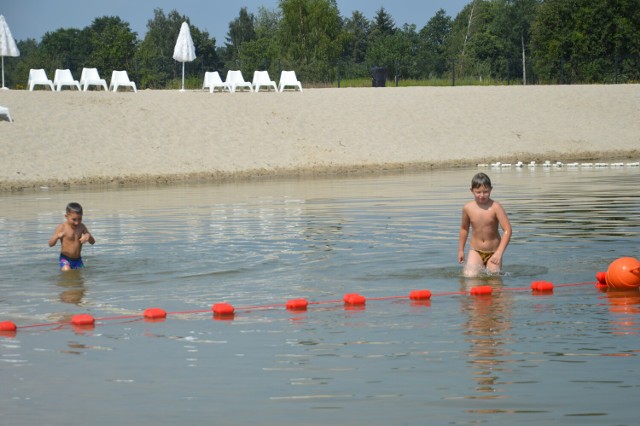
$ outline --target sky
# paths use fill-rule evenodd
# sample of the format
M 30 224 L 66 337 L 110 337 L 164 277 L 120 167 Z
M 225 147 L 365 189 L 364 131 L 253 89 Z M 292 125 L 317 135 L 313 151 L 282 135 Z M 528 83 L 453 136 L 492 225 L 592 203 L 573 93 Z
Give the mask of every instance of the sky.
M 228 29 L 229 22 L 237 18 L 241 7 L 246 7 L 249 12 L 257 16 L 260 6 L 273 10 L 277 9 L 279 0 L 225 0 L 105 0 L 0 0 L 0 14 L 4 15 L 14 38 L 20 41 L 32 38 L 39 42 L 44 34 L 62 28 L 67 29 L 71 28 L 82 29 L 91 25 L 95 18 L 106 16 L 118 16 L 124 21 L 129 23 L 131 29 L 138 34 L 138 38 L 143 40 L 147 23 L 154 15 L 153 10 L 160 7 L 166 15 L 174 9 L 189 18 L 192 24 L 216 39 L 216 46 L 223 46 Z M 415 24 L 419 31 L 439 9 L 444 9 L 447 14 L 453 18 L 472 0 L 337 0 L 338 7 L 341 17 L 351 17 L 353 10 L 359 10 L 369 20 L 374 19 L 376 11 L 383 7 L 393 19 L 397 27 L 401 27 L 404 23 Z

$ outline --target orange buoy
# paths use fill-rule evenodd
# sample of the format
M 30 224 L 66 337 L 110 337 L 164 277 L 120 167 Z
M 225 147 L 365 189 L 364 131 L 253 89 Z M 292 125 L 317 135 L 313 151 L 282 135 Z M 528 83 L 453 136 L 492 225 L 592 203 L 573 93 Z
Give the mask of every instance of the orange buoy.
M 292 299 L 287 301 L 286 304 L 286 309 L 291 310 L 306 310 L 308 306 L 308 302 L 307 300 L 303 298 L 298 298 L 300 299 Z
M 423 290 L 414 290 L 410 292 L 409 297 L 412 300 L 428 300 L 430 299 L 432 294 L 431 294 L 430 290 L 425 289 Z
M 470 294 L 473 295 L 491 295 L 493 290 L 491 286 L 475 286 L 470 289 Z
M 215 316 L 216 315 L 233 315 L 235 311 L 234 306 L 228 303 L 217 303 L 212 306 L 212 310 Z
M 11 332 L 18 330 L 16 324 L 10 321 L 3 321 L 5 322 L 0 322 L 0 331 Z
M 531 287 L 532 291 L 537 292 L 552 292 L 554 288 L 554 286 L 552 282 L 544 281 L 535 281 L 531 283 Z
M 149 308 L 145 310 L 143 315 L 146 319 L 150 319 L 154 320 L 158 319 L 162 319 L 166 318 L 167 314 L 166 311 L 160 308 L 154 307 L 156 308 Z
M 343 301 L 348 305 L 365 305 L 366 303 L 366 298 L 363 296 L 356 293 L 350 293 L 352 294 L 347 294 L 343 297 Z
M 88 314 L 78 314 L 73 316 L 71 321 L 73 325 L 80 326 L 92 326 L 96 323 L 94 317 Z
M 637 289 L 640 285 L 640 261 L 631 257 L 623 257 L 612 262 L 607 270 L 605 278 L 608 289 L 625 290 Z

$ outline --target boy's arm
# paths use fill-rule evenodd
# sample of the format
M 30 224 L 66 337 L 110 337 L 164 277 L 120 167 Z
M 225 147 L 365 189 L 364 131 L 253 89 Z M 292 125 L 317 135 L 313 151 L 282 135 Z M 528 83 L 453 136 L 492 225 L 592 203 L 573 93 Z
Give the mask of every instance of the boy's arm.
M 80 240 L 80 241 L 83 245 L 85 242 L 89 242 L 91 245 L 95 244 L 95 239 L 85 226 L 82 233 Z
M 497 255 L 501 258 L 504 252 L 510 241 L 512 230 L 510 222 L 506 213 L 504 209 L 500 203 L 496 203 L 496 216 L 501 227 L 503 231 L 500 242 L 499 246 L 494 255 L 498 254 Z
M 63 228 L 63 224 L 57 226 L 53 234 L 49 240 L 48 243 L 49 247 L 53 247 L 57 242 L 57 241 L 63 237 L 64 233 L 62 232 Z
M 463 263 L 465 258 L 464 255 L 464 250 L 465 246 L 468 236 L 470 224 L 470 219 L 465 209 L 463 207 L 462 216 L 462 220 L 459 235 L 458 258 L 459 263 Z

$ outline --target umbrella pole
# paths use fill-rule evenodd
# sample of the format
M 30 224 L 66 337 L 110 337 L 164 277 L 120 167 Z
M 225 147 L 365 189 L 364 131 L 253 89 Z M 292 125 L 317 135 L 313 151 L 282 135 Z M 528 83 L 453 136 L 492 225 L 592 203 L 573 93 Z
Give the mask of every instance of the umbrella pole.
M 4 90 L 5 86 L 4 71 L 4 56 L 2 56 L 2 87 Z
M 182 72 L 182 90 L 180 91 L 184 91 L 184 76 L 185 68 L 185 64 L 183 61 Z

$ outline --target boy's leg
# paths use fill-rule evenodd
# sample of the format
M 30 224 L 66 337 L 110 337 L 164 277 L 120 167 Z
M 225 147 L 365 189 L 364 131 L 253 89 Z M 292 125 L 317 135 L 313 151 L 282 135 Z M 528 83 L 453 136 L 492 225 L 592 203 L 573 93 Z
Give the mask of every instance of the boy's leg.
M 472 249 L 470 249 L 467 255 L 467 260 L 463 270 L 463 275 L 466 277 L 477 277 L 481 271 L 485 268 L 483 261 L 479 253 Z
M 59 259 L 59 266 L 61 271 L 67 271 L 71 269 L 71 266 L 68 260 L 69 259 L 67 259 L 61 255 Z

